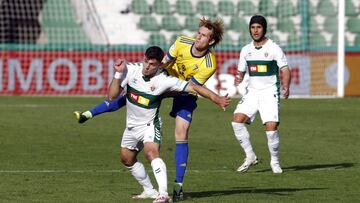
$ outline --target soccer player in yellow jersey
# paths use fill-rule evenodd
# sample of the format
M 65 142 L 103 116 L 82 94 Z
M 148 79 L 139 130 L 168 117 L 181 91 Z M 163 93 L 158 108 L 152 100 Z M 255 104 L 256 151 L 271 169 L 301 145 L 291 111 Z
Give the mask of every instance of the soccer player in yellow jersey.
M 162 67 L 171 75 L 198 85 L 202 85 L 213 75 L 216 70 L 216 61 L 211 48 L 215 47 L 222 39 L 224 28 L 223 22 L 220 18 L 213 21 L 203 18 L 199 21 L 199 29 L 194 39 L 193 37 L 180 36 L 170 48 L 162 61 Z M 184 199 L 182 188 L 183 180 L 186 169 L 188 158 L 188 134 L 190 125 L 192 121 L 192 115 L 197 106 L 196 101 L 198 95 L 188 94 L 174 95 L 173 106 L 170 115 L 175 118 L 175 131 L 176 147 L 175 152 L 176 174 L 173 197 L 173 201 L 179 201 Z M 83 112 L 74 112 L 79 123 L 82 123 L 96 115 L 106 112 L 114 111 L 125 105 L 125 97 L 121 96 L 114 101 L 110 101 L 106 100 L 94 108 L 89 111 Z
M 202 85 L 213 75 L 216 70 L 216 62 L 214 54 L 210 49 L 215 46 L 221 41 L 223 33 L 223 22 L 219 19 L 212 21 L 204 18 L 200 19 L 198 32 L 195 38 L 187 37 L 183 36 L 179 37 L 171 47 L 162 62 L 169 74 L 184 80 L 189 81 L 198 85 Z M 173 201 L 178 201 L 183 199 L 182 185 L 188 159 L 188 134 L 190 125 L 192 121 L 192 115 L 197 106 L 196 101 L 198 96 L 190 94 L 182 94 L 174 97 L 172 110 L 169 114 L 175 118 L 175 131 L 176 147 L 175 151 L 176 175 L 173 197 Z M 165 65 L 170 64 L 169 67 Z

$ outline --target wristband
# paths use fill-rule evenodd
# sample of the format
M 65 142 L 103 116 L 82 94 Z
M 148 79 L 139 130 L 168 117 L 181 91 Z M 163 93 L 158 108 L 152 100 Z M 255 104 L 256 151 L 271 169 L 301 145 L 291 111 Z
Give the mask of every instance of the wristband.
M 123 75 L 123 73 L 121 72 L 116 72 L 114 76 L 115 79 L 121 79 Z

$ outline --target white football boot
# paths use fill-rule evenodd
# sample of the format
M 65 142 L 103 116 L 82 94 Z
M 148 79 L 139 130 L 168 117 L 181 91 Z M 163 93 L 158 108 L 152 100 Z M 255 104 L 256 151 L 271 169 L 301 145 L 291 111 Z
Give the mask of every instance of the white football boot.
M 281 167 L 280 166 L 279 162 L 270 162 L 271 170 L 272 168 L 273 173 L 277 174 L 281 174 L 283 171 Z
M 143 191 L 141 194 L 133 196 L 132 199 L 156 199 L 159 195 L 158 191 L 154 189 L 150 191 Z
M 247 171 L 248 171 L 248 170 L 250 167 L 251 166 L 258 164 L 259 161 L 258 160 L 256 156 L 252 158 L 245 158 L 243 163 L 237 170 L 238 172 L 242 172 L 243 173 Z

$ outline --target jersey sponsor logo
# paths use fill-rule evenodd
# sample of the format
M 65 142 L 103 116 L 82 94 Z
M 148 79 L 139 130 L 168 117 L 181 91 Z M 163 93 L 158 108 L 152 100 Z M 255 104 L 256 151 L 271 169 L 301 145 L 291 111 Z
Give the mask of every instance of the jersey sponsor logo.
M 267 65 L 253 65 L 249 66 L 249 71 L 252 72 L 260 72 L 262 73 L 267 72 Z
M 148 106 L 150 101 L 150 100 L 146 98 L 135 93 L 131 92 L 130 95 L 131 98 L 138 103 L 143 105 Z

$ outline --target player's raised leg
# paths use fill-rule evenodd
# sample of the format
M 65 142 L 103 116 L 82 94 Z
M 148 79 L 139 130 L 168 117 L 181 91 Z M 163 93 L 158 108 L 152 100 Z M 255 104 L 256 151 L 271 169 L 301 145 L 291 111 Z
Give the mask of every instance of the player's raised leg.
M 126 100 L 125 96 L 119 96 L 113 101 L 111 101 L 107 99 L 96 106 L 90 110 L 84 112 L 76 111 L 75 110 L 74 114 L 76 118 L 79 123 L 83 123 L 92 118 L 98 115 L 106 112 L 110 112 L 115 111 L 126 105 Z

